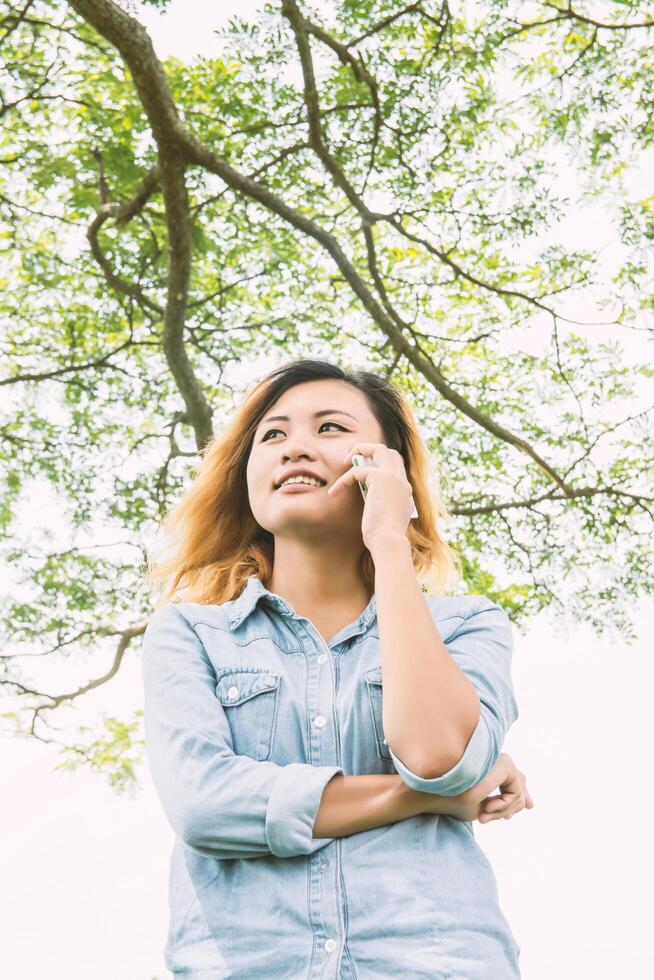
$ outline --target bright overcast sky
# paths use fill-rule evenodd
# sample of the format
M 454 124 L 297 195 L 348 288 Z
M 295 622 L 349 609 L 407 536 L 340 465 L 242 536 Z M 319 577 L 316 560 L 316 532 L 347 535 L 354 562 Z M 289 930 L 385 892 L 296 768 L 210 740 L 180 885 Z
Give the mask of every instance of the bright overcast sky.
M 522 980 L 616 980 L 652 980 L 654 957 L 650 942 L 654 862 L 649 824 L 654 802 L 651 777 L 651 693 L 654 688 L 654 662 L 650 642 L 654 604 L 643 604 L 636 623 L 641 640 L 631 646 L 599 640 L 586 627 L 562 640 L 544 622 L 534 621 L 526 637 L 515 632 L 513 675 L 520 714 L 504 745 L 526 776 L 536 807 L 509 820 L 475 825 L 475 834 L 496 872 L 501 905 L 521 949 Z M 167 980 L 162 954 L 167 926 L 167 875 L 172 836 L 146 770 L 142 770 L 143 789 L 135 800 L 116 796 L 100 778 L 87 773 L 53 774 L 58 755 L 36 742 L 2 742 L 4 787 L 0 833 L 2 880 L 0 910 L 3 977 L 20 980 Z M 245 0 L 216 3 L 178 0 L 164 17 L 148 7 L 142 12 L 159 54 L 188 58 L 215 50 L 211 30 L 236 12 L 246 17 L 259 5 Z M 79 721 L 91 724 L 102 710 L 127 718 L 142 701 L 139 651 L 133 647 L 118 677 L 77 706 Z M 61 684 L 66 670 L 78 681 L 89 665 L 73 661 L 56 671 Z M 646 826 L 645 840 L 624 825 L 637 818 L 639 827 Z M 102 673 L 105 665 L 95 662 L 92 676 Z

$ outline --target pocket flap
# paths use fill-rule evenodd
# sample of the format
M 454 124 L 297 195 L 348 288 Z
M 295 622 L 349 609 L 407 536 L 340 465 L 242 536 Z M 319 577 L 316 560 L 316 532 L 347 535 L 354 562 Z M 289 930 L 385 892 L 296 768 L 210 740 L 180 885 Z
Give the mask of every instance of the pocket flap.
M 224 706 L 238 705 L 258 694 L 275 690 L 279 686 L 280 675 L 275 673 L 257 669 L 250 670 L 236 668 L 230 669 L 221 675 L 216 686 L 216 693 L 219 699 Z
M 367 683 L 382 685 L 382 667 L 375 667 L 365 671 L 365 675 Z

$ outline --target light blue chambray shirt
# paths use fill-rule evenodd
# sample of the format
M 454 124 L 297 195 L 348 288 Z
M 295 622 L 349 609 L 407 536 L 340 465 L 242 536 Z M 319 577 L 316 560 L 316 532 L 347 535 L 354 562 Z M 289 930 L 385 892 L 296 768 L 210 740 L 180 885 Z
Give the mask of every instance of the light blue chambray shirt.
M 418 777 L 395 755 L 382 730 L 382 670 L 374 594 L 361 616 L 338 632 L 328 646 L 314 626 L 252 576 L 238 598 L 221 604 L 172 603 L 154 611 L 143 641 L 146 751 L 155 787 L 175 835 L 169 879 L 170 922 L 164 953 L 167 969 L 188 980 L 315 980 L 389 977 L 440 980 L 513 980 L 519 976 L 519 948 L 499 907 L 495 875 L 474 834 L 472 823 L 430 813 L 341 838 L 312 838 L 312 831 L 325 785 L 336 774 L 398 773 L 412 789 L 452 796 L 478 783 L 498 759 L 507 729 L 519 717 L 510 674 L 512 639 L 510 620 L 499 606 L 480 595 L 424 596 L 445 646 L 480 694 L 481 716 L 461 759 L 448 773 L 432 779 Z

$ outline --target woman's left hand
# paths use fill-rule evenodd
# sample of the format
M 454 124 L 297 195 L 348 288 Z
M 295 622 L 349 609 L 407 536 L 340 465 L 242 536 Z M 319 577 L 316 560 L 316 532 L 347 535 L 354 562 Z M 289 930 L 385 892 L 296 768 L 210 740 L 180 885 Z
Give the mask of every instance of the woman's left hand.
M 436 811 L 463 821 L 477 820 L 481 823 L 487 823 L 501 818 L 508 820 L 520 810 L 533 808 L 535 804 L 526 786 L 526 777 L 517 767 L 508 753 L 501 753 L 496 763 L 481 781 L 467 790 L 455 796 L 439 798 L 440 808 Z M 502 794 L 490 795 L 498 786 Z
M 362 518 L 362 533 L 365 546 L 372 552 L 376 543 L 386 536 L 405 536 L 413 508 L 412 487 L 406 475 L 404 460 L 399 452 L 380 443 L 365 443 L 353 444 L 343 462 L 351 461 L 351 456 L 357 453 L 373 459 L 373 465 L 352 466 L 328 488 L 327 493 L 333 495 L 356 482 L 364 482 L 368 488 Z

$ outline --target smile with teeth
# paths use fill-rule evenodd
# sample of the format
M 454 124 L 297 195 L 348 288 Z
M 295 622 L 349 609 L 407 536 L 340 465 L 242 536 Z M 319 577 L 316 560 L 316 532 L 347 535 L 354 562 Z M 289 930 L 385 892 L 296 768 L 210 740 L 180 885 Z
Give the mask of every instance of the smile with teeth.
M 326 481 L 322 481 L 312 477 L 304 476 L 294 476 L 287 479 L 281 483 L 278 489 L 287 486 L 297 484 L 304 484 L 316 487 L 322 487 L 326 485 Z

